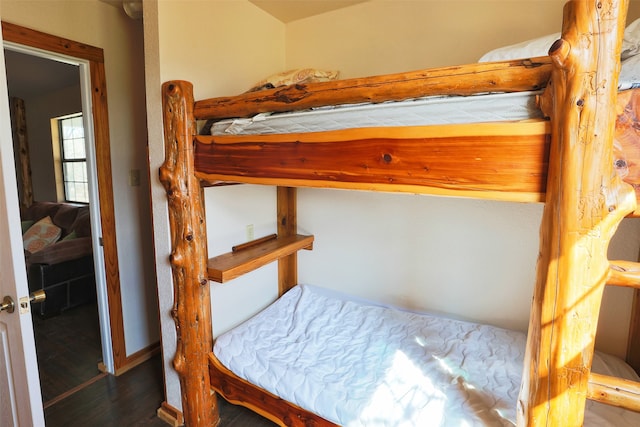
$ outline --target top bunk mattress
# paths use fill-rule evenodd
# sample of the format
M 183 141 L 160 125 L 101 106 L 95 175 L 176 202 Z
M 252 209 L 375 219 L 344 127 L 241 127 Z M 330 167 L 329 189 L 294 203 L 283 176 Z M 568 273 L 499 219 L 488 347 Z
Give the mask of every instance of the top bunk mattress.
M 210 135 L 246 135 L 317 132 L 353 128 L 400 126 L 413 126 L 508 121 L 542 118 L 542 114 L 536 103 L 536 92 L 517 92 L 515 93 L 498 93 L 468 96 L 438 96 L 375 104 L 358 104 L 322 107 L 308 110 L 276 114 L 264 113 L 248 118 L 227 119 L 211 124 Z
M 403 311 L 354 300 L 323 289 L 309 286 L 297 286 L 256 316 L 218 338 L 214 346 L 214 354 L 222 364 L 240 377 L 280 397 L 337 424 L 345 426 L 513 426 L 516 421 L 516 405 L 520 384 L 526 337 L 523 333 L 490 326 Z M 584 426 L 640 426 L 640 414 L 588 400 Z M 593 371 L 634 380 L 640 380 L 632 369 L 619 359 L 609 355 L 595 353 Z
M 206 123 L 200 133 L 204 135 L 243 135 L 301 133 L 327 131 L 351 128 L 436 125 L 512 121 L 542 118 L 542 114 L 537 106 L 536 95 L 540 92 L 518 92 L 514 93 L 488 93 L 469 96 L 433 96 L 422 98 L 374 104 L 365 104 L 330 106 L 285 113 L 262 113 L 250 118 L 227 119 L 216 122 L 211 121 Z M 640 18 L 625 29 L 621 58 L 621 69 L 617 88 L 621 91 L 640 87 Z M 561 34 L 555 33 L 514 45 L 502 47 L 489 52 L 480 58 L 480 62 L 499 61 L 545 56 L 552 43 L 559 38 Z

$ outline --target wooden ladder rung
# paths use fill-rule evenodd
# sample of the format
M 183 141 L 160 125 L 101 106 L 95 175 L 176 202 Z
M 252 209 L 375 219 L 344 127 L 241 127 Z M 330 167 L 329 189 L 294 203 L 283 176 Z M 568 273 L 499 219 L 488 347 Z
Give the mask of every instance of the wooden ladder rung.
M 637 382 L 616 377 L 599 374 L 591 372 L 589 378 L 587 393 L 587 398 L 596 401 L 610 405 L 635 411 L 640 413 L 640 382 Z
M 626 287 L 631 287 L 640 289 L 640 263 L 628 261 L 617 260 L 615 261 L 610 261 L 609 276 L 607 280 L 607 285 L 621 286 Z

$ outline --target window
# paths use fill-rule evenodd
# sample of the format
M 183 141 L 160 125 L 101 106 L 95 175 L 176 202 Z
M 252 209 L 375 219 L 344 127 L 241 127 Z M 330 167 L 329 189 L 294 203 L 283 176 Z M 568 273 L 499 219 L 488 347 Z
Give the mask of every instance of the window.
M 82 113 L 63 117 L 57 118 L 60 147 L 60 157 L 62 169 L 62 176 L 65 201 L 72 202 L 89 203 L 89 198 L 87 174 L 87 167 L 84 135 L 83 120 Z

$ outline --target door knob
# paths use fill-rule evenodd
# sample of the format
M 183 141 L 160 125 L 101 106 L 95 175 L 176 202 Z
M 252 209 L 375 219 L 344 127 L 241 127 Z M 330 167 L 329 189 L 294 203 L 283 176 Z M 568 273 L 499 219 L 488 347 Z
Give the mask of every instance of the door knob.
M 5 311 L 8 313 L 13 313 L 15 310 L 15 303 L 13 299 L 9 296 L 5 296 L 2 301 L 0 305 L 0 312 Z M 37 290 L 29 295 L 29 302 L 34 303 L 40 303 L 46 300 L 46 295 L 44 290 Z M 21 298 L 20 300 L 21 310 L 21 314 L 24 310 L 28 311 L 28 303 L 26 302 L 26 298 Z
M 31 304 L 34 304 L 44 302 L 46 299 L 46 295 L 44 290 L 40 289 L 33 292 L 29 295 L 29 299 Z
M 9 313 L 13 313 L 15 309 L 15 304 L 13 300 L 10 296 L 5 296 L 0 305 L 0 312 L 5 311 Z

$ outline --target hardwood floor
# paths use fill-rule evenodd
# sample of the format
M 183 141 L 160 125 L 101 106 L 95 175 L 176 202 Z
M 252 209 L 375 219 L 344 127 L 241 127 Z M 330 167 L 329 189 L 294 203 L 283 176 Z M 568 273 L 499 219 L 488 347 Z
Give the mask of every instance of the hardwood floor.
M 99 375 L 98 364 L 102 357 L 97 308 L 96 303 L 82 305 L 63 312 L 58 315 L 46 318 L 42 318 L 36 315 L 33 316 L 34 333 L 43 401 L 45 405 L 52 400 Z
M 107 427 L 136 426 L 167 427 L 166 423 L 157 417 L 156 412 L 164 400 L 164 389 L 160 355 L 156 356 L 118 377 L 102 374 L 97 370 L 97 364 L 101 357 L 101 347 L 96 304 L 87 304 L 64 312 L 57 316 L 44 319 L 37 316 L 33 317 L 43 401 L 45 405 L 45 419 L 47 427 L 81 427 L 92 426 Z M 230 404 L 219 397 L 221 427 L 272 427 L 276 425 L 245 408 Z M 86 385 L 79 390 L 72 390 L 81 384 Z
M 95 426 L 114 427 L 141 426 L 164 427 L 168 425 L 156 416 L 156 412 L 164 398 L 160 356 L 158 355 L 118 377 L 106 376 L 45 410 L 46 427 L 78 427 Z M 244 408 L 230 404 L 219 398 L 221 422 L 218 427 L 273 427 L 275 424 Z

